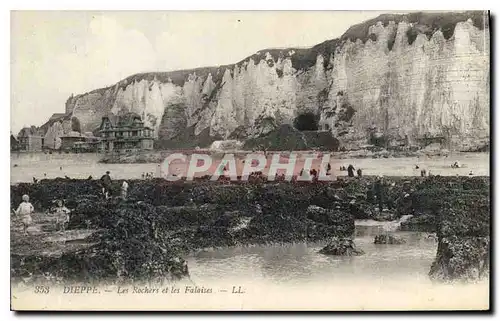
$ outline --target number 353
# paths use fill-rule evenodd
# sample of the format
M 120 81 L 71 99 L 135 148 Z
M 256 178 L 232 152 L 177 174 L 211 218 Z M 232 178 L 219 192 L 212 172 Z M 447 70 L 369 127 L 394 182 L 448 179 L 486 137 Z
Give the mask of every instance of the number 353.
M 35 286 L 35 288 L 34 293 L 39 294 L 48 294 L 50 290 L 50 287 L 46 286 Z

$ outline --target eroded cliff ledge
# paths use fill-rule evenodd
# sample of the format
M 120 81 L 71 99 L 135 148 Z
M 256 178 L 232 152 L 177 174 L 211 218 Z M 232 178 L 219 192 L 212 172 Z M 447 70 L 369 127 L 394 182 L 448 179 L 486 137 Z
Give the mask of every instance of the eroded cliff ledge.
M 66 114 L 78 120 L 83 132 L 93 131 L 99 126 L 102 116 L 132 111 L 141 114 L 146 122 L 155 129 L 159 147 L 189 146 L 206 146 L 216 139 L 238 138 L 243 139 L 257 137 L 283 124 L 293 124 L 298 116 L 310 113 L 314 115 L 319 129 L 329 131 L 346 147 L 369 143 L 376 136 L 392 141 L 404 140 L 413 143 L 424 137 L 442 137 L 449 143 L 446 148 L 462 148 L 481 138 L 489 138 L 489 68 L 490 46 L 488 12 L 464 12 L 460 13 L 414 13 L 406 15 L 385 15 L 352 27 L 339 39 L 329 40 L 308 49 L 271 49 L 263 50 L 233 65 L 167 72 L 135 74 L 109 87 L 70 97 L 66 105 Z M 46 130 L 59 133 L 60 128 Z

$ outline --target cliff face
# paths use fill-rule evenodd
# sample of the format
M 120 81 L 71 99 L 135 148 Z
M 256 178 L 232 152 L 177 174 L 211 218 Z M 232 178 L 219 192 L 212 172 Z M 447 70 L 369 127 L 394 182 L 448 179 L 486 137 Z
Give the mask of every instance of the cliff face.
M 394 138 L 432 136 L 445 136 L 450 135 L 488 137 L 489 127 L 489 40 L 487 31 L 480 30 L 470 21 L 457 23 L 452 37 L 447 40 L 439 29 L 428 39 L 425 34 L 418 34 L 413 43 L 409 44 L 408 31 L 412 26 L 406 22 L 390 23 L 384 27 L 380 22 L 370 28 L 370 33 L 376 36 L 376 41 L 368 40 L 364 45 L 359 39 L 355 42 L 347 40 L 333 58 L 332 83 L 329 92 L 329 104 L 321 116 L 326 124 L 334 125 L 342 116 L 343 106 L 352 106 L 354 114 L 348 123 L 352 126 L 333 127 L 333 131 L 339 136 L 345 135 L 344 140 L 364 140 L 367 135 L 367 130 L 371 127 Z M 392 50 L 388 50 L 388 42 L 394 39 Z
M 134 75 L 112 86 L 69 98 L 65 110 L 80 121 L 82 131 L 93 131 L 99 126 L 102 116 L 132 111 L 142 115 L 146 123 L 153 127 L 161 145 L 173 140 L 194 144 L 199 141 L 208 142 L 207 134 L 213 139 L 256 137 L 282 124 L 293 124 L 295 118 L 302 114 L 311 113 L 317 117 L 320 129 L 328 130 L 346 146 L 368 144 L 373 131 L 391 140 L 397 140 L 406 137 L 411 141 L 425 136 L 453 138 L 458 142 L 489 136 L 489 38 L 488 15 L 482 12 L 463 13 L 437 14 L 384 15 L 351 28 L 339 39 L 331 40 L 309 49 L 264 50 L 234 65 L 161 73 L 151 73 Z

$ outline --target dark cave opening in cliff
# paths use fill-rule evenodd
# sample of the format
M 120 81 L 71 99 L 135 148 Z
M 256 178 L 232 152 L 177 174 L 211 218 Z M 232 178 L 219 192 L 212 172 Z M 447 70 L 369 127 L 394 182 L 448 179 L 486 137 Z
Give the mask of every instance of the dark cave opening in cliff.
M 305 113 L 297 116 L 294 120 L 293 125 L 297 130 L 302 131 L 317 131 L 319 128 L 318 120 L 319 121 L 318 116 L 312 113 Z

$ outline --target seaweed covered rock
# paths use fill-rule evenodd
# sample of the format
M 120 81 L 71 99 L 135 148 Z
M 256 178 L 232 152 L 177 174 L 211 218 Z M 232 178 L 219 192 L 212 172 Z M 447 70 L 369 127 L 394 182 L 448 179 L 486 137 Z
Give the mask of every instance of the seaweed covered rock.
M 237 208 L 244 205 L 246 203 L 241 201 L 247 197 L 247 188 L 243 185 L 213 185 L 209 191 L 210 203 L 221 205 L 230 206 Z
M 76 204 L 76 206 L 71 213 L 68 228 L 72 229 L 79 228 L 89 228 L 93 227 L 96 228 L 103 227 L 103 223 L 110 217 L 113 216 L 116 208 L 116 203 L 111 200 L 107 200 L 101 199 L 93 195 L 89 195 L 82 197 L 80 197 L 76 200 L 69 203 L 68 206 Z
M 476 237 L 452 236 L 440 239 L 438 247 L 437 256 L 431 267 L 429 274 L 432 280 L 447 281 L 473 281 L 484 278 L 489 276 L 490 241 L 488 237 Z
M 192 205 L 170 207 L 170 206 L 161 205 L 156 207 L 156 211 L 158 215 L 158 221 L 157 223 L 167 229 L 175 229 L 193 226 L 197 226 L 210 224 L 213 220 L 217 219 L 220 215 L 224 214 L 224 210 L 220 206 L 213 204 L 206 204 L 200 205 L 190 204 Z
M 58 255 L 51 254 L 44 252 L 37 254 L 31 254 L 27 255 L 15 254 L 11 255 L 11 277 L 14 282 L 21 280 L 26 283 L 31 284 L 38 284 L 48 282 L 54 282 L 58 283 L 71 281 L 86 282 L 98 282 L 110 277 L 100 266 L 101 260 L 95 259 L 94 255 L 95 251 L 94 246 L 86 247 L 88 246 L 72 250 L 72 249 L 62 252 Z
M 219 227 L 223 227 L 228 229 L 236 227 L 240 222 L 240 212 L 238 211 L 233 211 L 229 212 L 225 212 L 221 215 L 220 215 L 215 219 L 211 225 L 214 226 Z
M 232 246 L 236 245 L 236 241 L 230 231 L 227 227 L 211 226 L 199 226 L 196 230 L 193 236 L 192 242 L 194 242 L 193 246 L 196 248 L 218 247 L 227 246 Z
M 406 240 L 400 237 L 395 236 L 390 234 L 378 234 L 380 235 L 376 235 L 374 239 L 374 244 L 402 244 L 406 243 Z
M 448 198 L 443 201 L 441 210 L 437 216 L 437 235 L 439 240 L 436 258 L 431 267 L 429 274 L 432 279 L 443 281 L 455 281 L 460 280 L 464 281 L 475 280 L 488 276 L 490 267 L 490 199 L 486 193 L 477 192 L 462 194 L 460 198 Z
M 373 205 L 363 200 L 358 201 L 352 200 L 349 204 L 348 210 L 351 215 L 356 219 L 369 219 L 374 217 L 374 214 Z
M 449 236 L 453 235 L 458 236 L 488 236 L 490 229 L 490 198 L 483 195 L 471 194 L 466 194 L 448 201 L 443 204 L 443 208 L 439 219 L 438 226 L 439 228 L 438 235 L 445 236 Z
M 348 237 L 353 235 L 355 229 L 354 218 L 349 214 L 344 212 L 339 209 L 325 209 L 311 204 L 307 209 L 307 218 L 312 221 L 308 228 L 308 234 L 310 239 L 318 239 L 321 237 L 313 237 L 316 235 L 323 237 Z
M 154 206 L 144 202 L 134 204 L 126 203 L 119 204 L 115 214 L 108 217 L 104 224 L 107 229 L 99 237 L 100 242 L 95 252 L 96 259 L 102 260 L 101 268 L 106 270 L 108 275 L 125 276 L 129 279 L 138 280 L 147 280 L 156 279 L 160 280 L 173 279 L 179 279 L 188 275 L 187 264 L 179 255 L 178 250 L 170 246 L 166 241 L 166 237 L 157 223 L 158 215 Z
M 236 245 L 236 240 L 237 238 L 234 232 L 242 222 L 241 212 L 237 211 L 232 211 L 230 212 L 223 212 L 206 225 L 199 226 L 196 230 L 193 236 L 192 242 L 194 242 L 193 247 L 198 248 L 211 247 L 232 246 Z
M 70 179 L 56 178 L 58 179 L 48 180 L 46 179 L 42 180 L 36 184 L 29 184 L 23 183 L 15 185 L 11 185 L 11 205 L 14 207 L 22 201 L 22 195 L 27 193 L 30 197 L 30 200 L 35 207 L 41 209 L 47 209 L 51 207 L 53 201 L 58 199 L 63 200 L 70 200 L 78 198 L 82 195 L 98 195 L 100 192 L 100 187 L 98 181 L 90 180 L 91 181 L 84 180 Z
M 254 216 L 240 235 L 245 239 L 256 243 L 279 242 L 296 242 L 305 240 L 307 236 L 307 228 L 308 226 L 305 220 L 297 217 L 288 215 L 278 212 Z
M 326 246 L 319 251 L 319 253 L 327 255 L 342 256 L 356 256 L 363 255 L 365 252 L 357 248 L 354 242 L 351 238 L 341 238 L 335 237 L 330 240 Z
M 309 195 L 299 186 L 295 186 L 291 184 L 286 184 L 275 183 L 266 185 L 258 192 L 259 202 L 262 206 L 263 213 L 281 213 L 285 215 L 289 215 L 302 218 L 305 218 L 305 212 L 307 208 L 311 203 Z

